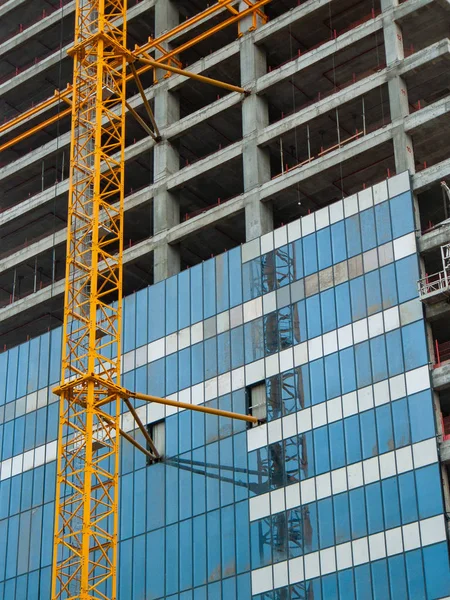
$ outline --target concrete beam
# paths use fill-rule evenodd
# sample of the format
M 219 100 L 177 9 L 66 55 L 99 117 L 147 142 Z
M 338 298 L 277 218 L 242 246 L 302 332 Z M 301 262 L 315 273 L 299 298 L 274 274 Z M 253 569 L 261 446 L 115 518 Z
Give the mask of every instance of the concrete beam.
M 432 370 L 431 375 L 433 387 L 438 391 L 446 389 L 450 387 L 450 363 L 448 363 L 436 368 Z
M 67 227 L 51 235 L 44 238 L 14 252 L 8 256 L 0 260 L 0 273 L 8 270 L 50 249 L 53 247 L 66 242 L 67 234 Z
M 20 33 L 0 44 L 0 58 L 10 51 L 15 50 L 21 45 L 31 40 L 32 38 L 40 36 L 42 37 L 46 30 L 53 25 L 59 23 L 63 17 L 65 17 L 74 12 L 75 8 L 75 2 L 73 1 L 30 26 Z
M 10 0 L 6 2 L 1 6 L 0 7 L 0 18 L 3 17 L 9 12 L 14 9 L 18 8 L 22 5 L 29 1 L 30 0 Z
M 439 445 L 439 455 L 441 463 L 447 464 L 450 463 L 450 440 L 445 440 L 447 441 L 442 441 Z
M 287 63 L 272 71 L 259 79 L 256 85 L 255 93 L 261 93 L 287 79 L 291 78 L 300 71 L 308 68 L 339 51 L 344 49 L 352 45 L 358 41 L 381 30 L 383 25 L 381 15 L 374 19 L 365 23 L 354 29 L 344 33 L 335 40 L 328 41 L 319 47 L 306 53 L 298 58 Z
M 450 313 L 450 303 L 443 301 L 435 304 L 430 305 L 426 305 L 426 314 L 427 322 L 433 322 L 439 319 L 444 317 L 448 317 Z
M 404 121 L 405 131 L 412 135 L 419 128 L 429 121 L 440 117 L 450 112 L 450 94 L 445 97 L 407 116 Z
M 420 253 L 424 254 L 441 247 L 441 246 L 450 242 L 450 220 L 443 222 L 438 225 L 431 231 L 424 234 L 418 238 L 418 246 Z
M 428 168 L 416 173 L 412 177 L 414 192 L 419 192 L 424 190 L 445 178 L 450 176 L 450 157 Z
M 238 141 L 194 163 L 167 177 L 166 184 L 168 190 L 174 190 L 181 187 L 193 179 L 229 162 L 234 159 L 240 156 L 242 152 L 243 142 Z

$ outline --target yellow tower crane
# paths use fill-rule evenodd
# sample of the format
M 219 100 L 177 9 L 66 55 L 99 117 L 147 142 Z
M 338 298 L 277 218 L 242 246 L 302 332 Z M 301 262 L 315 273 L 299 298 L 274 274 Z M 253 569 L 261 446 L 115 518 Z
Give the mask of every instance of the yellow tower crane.
M 127 0 L 76 0 L 74 47 L 69 51 L 74 61 L 73 87 L 55 95 L 55 102 L 65 101 L 71 104 L 72 123 L 66 276 L 61 384 L 55 391 L 60 397 L 55 528 L 52 579 L 52 600 L 115 600 L 117 571 L 119 462 L 119 440 L 124 437 L 153 459 L 160 458 L 154 445 L 129 398 L 146 400 L 257 423 L 257 418 L 130 392 L 122 388 L 120 380 L 121 344 L 125 118 L 127 109 L 158 143 L 160 135 L 138 74 L 151 68 L 178 73 L 240 93 L 246 92 L 241 88 L 185 71 L 176 57 L 177 51 L 167 51 L 162 43 L 170 37 L 169 33 L 129 52 L 126 42 Z M 236 0 L 220 0 L 202 14 L 226 10 L 231 14 L 225 24 L 237 23 L 247 16 L 253 17 L 253 26 L 264 17 L 261 8 L 271 0 L 244 0 L 242 11 L 235 8 Z M 120 428 L 121 401 L 126 404 L 147 442 L 146 449 Z M 135 80 L 152 126 L 146 123 L 127 102 L 126 83 L 131 78 Z M 44 127 L 52 118 L 7 143 L 8 147 Z M 204 33 L 195 40 L 184 44 L 177 52 L 208 36 Z M 44 110 L 54 102 L 50 99 L 32 111 Z M 209 31 L 209 35 L 223 28 L 216 25 Z

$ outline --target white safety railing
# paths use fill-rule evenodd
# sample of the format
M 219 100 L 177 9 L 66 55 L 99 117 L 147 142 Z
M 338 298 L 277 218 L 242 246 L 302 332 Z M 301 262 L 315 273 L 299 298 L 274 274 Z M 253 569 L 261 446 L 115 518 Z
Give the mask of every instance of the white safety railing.
M 434 295 L 440 292 L 449 292 L 449 279 L 450 275 L 448 271 L 441 271 L 441 272 L 426 277 L 418 281 L 418 288 L 419 294 L 421 299 L 425 299 L 431 295 Z

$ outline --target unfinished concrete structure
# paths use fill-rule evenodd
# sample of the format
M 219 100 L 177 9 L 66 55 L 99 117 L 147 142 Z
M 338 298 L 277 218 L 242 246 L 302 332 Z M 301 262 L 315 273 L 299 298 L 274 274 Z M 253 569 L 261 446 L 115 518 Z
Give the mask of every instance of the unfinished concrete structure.
M 229 93 L 177 75 L 156 82 L 143 78 L 163 139 L 156 144 L 130 116 L 127 136 L 124 292 L 132 293 L 269 232 L 400 173 L 409 172 L 415 196 L 416 232 L 422 257 L 422 278 L 418 287 L 428 321 L 430 367 L 435 391 L 436 421 L 441 447 L 442 475 L 448 512 L 450 506 L 446 465 L 450 460 L 450 336 L 448 299 L 450 290 L 450 238 L 449 201 L 450 159 L 448 149 L 450 94 L 449 57 L 450 0 L 274 0 L 265 8 L 270 21 L 251 32 L 251 23 L 242 23 L 240 38 L 236 28 L 229 28 L 182 53 L 180 60 L 192 71 L 245 87 L 251 94 Z M 0 4 L 0 344 L 6 350 L 61 324 L 63 304 L 70 120 L 65 103 L 42 111 L 18 125 L 13 120 L 32 105 L 49 98 L 55 88 L 63 90 L 71 78 L 71 60 L 65 55 L 73 34 L 73 1 L 10 0 Z M 149 35 L 159 36 L 208 6 L 205 1 L 131 0 L 128 21 L 130 45 L 144 43 Z M 227 9 L 171 39 L 171 47 L 177 47 L 220 20 Z M 22 132 L 53 116 L 55 121 L 26 139 L 14 141 Z M 142 100 L 131 85 L 129 103 L 143 116 Z

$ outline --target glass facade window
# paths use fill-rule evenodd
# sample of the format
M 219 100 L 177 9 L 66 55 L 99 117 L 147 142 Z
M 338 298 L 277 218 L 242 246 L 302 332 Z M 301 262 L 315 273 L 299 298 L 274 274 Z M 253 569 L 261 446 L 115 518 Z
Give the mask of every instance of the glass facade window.
M 450 584 L 444 513 L 425 328 L 422 318 L 404 321 L 403 303 L 417 301 L 418 255 L 404 240 L 415 231 L 411 192 L 407 191 L 358 211 L 345 200 L 341 219 L 302 220 L 303 237 L 290 238 L 290 226 L 270 252 L 252 252 L 252 260 L 245 260 L 246 249 L 236 248 L 124 299 L 124 385 L 140 391 L 239 412 L 248 410 L 248 390 L 257 389 L 268 422 L 248 430 L 244 422 L 197 413 L 137 405 L 146 423 L 164 429 L 164 460 L 151 466 L 135 448 L 123 442 L 120 467 L 119 597 L 124 599 L 183 600 L 434 600 L 450 596 Z M 52 554 L 58 404 L 50 389 L 60 378 L 61 330 L 55 330 L 0 355 L 0 598 L 11 600 L 48 600 Z M 143 443 L 140 431 L 130 433 Z

